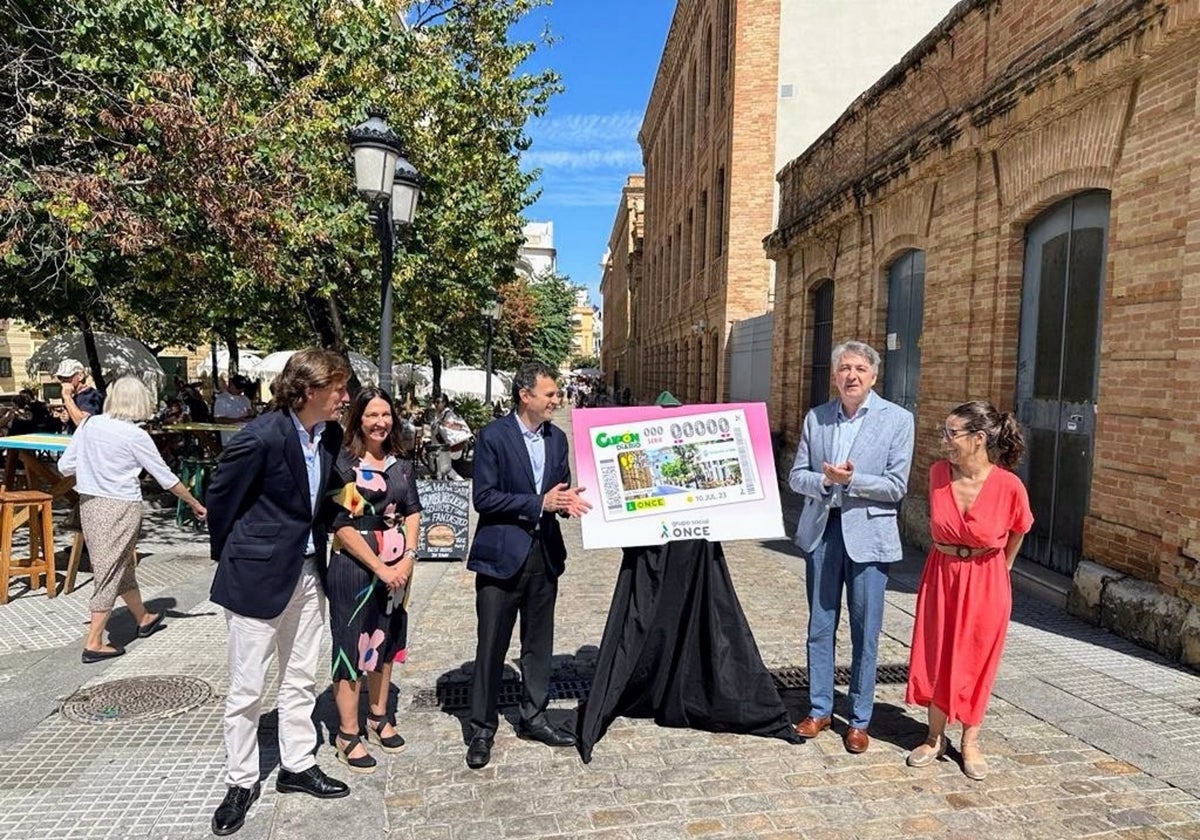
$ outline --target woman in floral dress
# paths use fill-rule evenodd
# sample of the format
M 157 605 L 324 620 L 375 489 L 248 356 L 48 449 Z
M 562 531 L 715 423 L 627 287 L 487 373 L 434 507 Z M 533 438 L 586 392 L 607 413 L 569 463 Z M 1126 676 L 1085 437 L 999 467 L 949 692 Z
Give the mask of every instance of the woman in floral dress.
M 340 725 L 335 741 L 339 760 L 356 772 L 372 772 L 377 764 L 362 743 L 359 719 L 359 680 L 365 673 L 368 684 L 369 709 L 366 722 L 366 738 L 387 753 L 403 750 L 404 740 L 396 731 L 394 717 L 387 712 L 393 662 L 404 661 L 406 649 L 408 585 L 414 568 L 421 505 L 409 461 L 398 458 L 402 445 L 389 394 L 377 388 L 364 388 L 353 401 L 346 423 L 345 445 L 338 458 L 332 494 L 334 542 L 326 582 L 333 642 L 332 678 Z

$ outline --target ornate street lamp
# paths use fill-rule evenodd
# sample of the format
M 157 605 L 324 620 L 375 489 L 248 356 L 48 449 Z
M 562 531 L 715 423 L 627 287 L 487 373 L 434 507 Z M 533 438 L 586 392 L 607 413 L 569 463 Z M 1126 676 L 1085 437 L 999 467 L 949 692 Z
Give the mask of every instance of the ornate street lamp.
M 485 402 L 490 408 L 492 404 L 492 348 L 494 334 L 502 313 L 503 296 L 498 296 L 494 299 L 481 305 L 481 313 L 485 319 L 487 337 L 485 355 Z
M 405 158 L 400 140 L 387 124 L 382 109 L 368 108 L 366 121 L 349 130 L 348 139 L 354 156 L 356 189 L 369 206 L 374 229 L 381 250 L 381 320 L 379 362 L 379 387 L 392 395 L 393 271 L 394 256 L 398 246 L 397 227 L 411 224 L 420 198 L 421 180 L 417 171 Z

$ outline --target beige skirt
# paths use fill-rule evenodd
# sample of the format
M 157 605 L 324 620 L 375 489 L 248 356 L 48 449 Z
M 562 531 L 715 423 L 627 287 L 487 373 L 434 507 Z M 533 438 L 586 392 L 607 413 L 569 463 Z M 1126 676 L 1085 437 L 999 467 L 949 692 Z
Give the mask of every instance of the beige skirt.
M 93 572 L 95 591 L 90 601 L 90 609 L 93 613 L 111 611 L 118 596 L 137 588 L 135 547 L 142 520 L 142 503 L 80 494 L 80 519 Z

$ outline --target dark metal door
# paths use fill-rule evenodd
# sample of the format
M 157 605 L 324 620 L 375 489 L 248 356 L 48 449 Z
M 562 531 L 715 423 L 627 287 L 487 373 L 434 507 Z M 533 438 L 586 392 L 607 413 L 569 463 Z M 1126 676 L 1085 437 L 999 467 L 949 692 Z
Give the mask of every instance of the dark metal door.
M 904 254 L 891 265 L 888 276 L 888 300 L 884 395 L 889 400 L 903 406 L 916 415 L 921 359 L 920 340 L 923 326 L 925 251 L 913 250 Z
M 812 335 L 810 369 L 811 373 L 809 408 L 825 403 L 830 399 L 832 338 L 833 332 L 834 284 L 832 280 L 826 280 L 812 292 Z
M 1059 203 L 1038 217 L 1026 231 L 1017 386 L 1017 415 L 1027 430 L 1029 449 L 1021 470 L 1028 487 L 1035 523 L 1022 548 L 1020 555 L 1061 573 L 1072 574 L 1082 557 L 1083 529 L 1090 494 L 1095 428 L 1103 290 L 1110 198 L 1108 192 L 1088 192 Z

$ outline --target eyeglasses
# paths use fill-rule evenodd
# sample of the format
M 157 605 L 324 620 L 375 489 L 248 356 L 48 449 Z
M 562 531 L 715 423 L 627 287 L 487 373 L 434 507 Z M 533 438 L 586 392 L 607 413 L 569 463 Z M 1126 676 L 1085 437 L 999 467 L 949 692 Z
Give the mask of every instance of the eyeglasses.
M 936 428 L 943 440 L 949 441 L 954 439 L 961 435 L 975 433 L 967 429 L 954 429 L 944 425 L 941 425 Z

